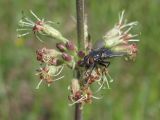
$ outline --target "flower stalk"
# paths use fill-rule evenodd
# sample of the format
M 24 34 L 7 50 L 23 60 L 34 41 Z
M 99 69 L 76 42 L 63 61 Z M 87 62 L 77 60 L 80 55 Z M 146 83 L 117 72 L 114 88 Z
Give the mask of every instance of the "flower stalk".
M 84 28 L 84 0 L 76 0 L 76 4 L 77 18 L 77 37 L 78 35 L 77 40 L 78 46 L 78 50 L 82 50 L 85 49 L 84 42 L 85 44 L 84 39 L 85 41 L 85 36 L 84 31 L 85 33 Z M 81 103 L 76 103 L 75 106 L 75 120 L 82 120 L 82 114 Z M 81 75 L 80 70 L 77 70 L 77 78 L 79 81 L 80 77 L 79 75 Z
M 39 35 L 48 36 L 58 41 L 57 42 L 54 49 L 50 49 L 43 47 L 42 49 L 38 49 L 36 52 L 37 61 L 41 62 L 40 63 L 40 67 L 37 71 L 36 75 L 38 75 L 40 80 L 37 85 L 36 89 L 38 89 L 42 83 L 46 83 L 49 86 L 55 82 L 64 78 L 61 74 L 63 72 L 64 66 L 66 66 L 72 69 L 74 79 L 71 81 L 71 85 L 69 87 L 70 92 L 69 99 L 71 101 L 70 106 L 75 105 L 75 117 L 74 115 L 75 120 L 82 120 L 82 109 L 84 104 L 92 103 L 93 99 L 101 99 L 101 97 L 94 96 L 94 93 L 97 93 L 101 90 L 106 88 L 111 89 L 110 85 L 113 81 L 113 80 L 109 73 L 108 68 L 110 63 L 109 58 L 120 57 L 125 57 L 126 60 L 131 59 L 131 60 L 135 59 L 138 49 L 135 43 L 139 41 L 139 40 L 135 38 L 139 35 L 137 34 L 132 34 L 131 31 L 137 24 L 137 22 L 126 23 L 124 19 L 124 10 L 119 16 L 119 20 L 115 26 L 104 35 L 102 40 L 97 42 L 93 47 L 90 35 L 88 33 L 87 19 L 84 14 L 84 0 L 76 0 L 77 20 L 77 44 L 70 40 L 69 40 L 62 35 L 62 33 L 55 28 L 50 25 L 55 23 L 48 21 L 44 21 L 44 19 L 40 19 L 36 14 L 31 11 L 30 12 L 36 19 L 36 21 L 32 21 L 32 20 L 26 17 L 22 18 L 19 22 L 19 26 L 20 28 L 16 30 L 21 33 L 17 36 L 19 37 L 25 36 L 33 32 L 38 39 L 43 42 Z M 92 90 L 92 85 L 98 86 L 97 90 L 94 92 Z

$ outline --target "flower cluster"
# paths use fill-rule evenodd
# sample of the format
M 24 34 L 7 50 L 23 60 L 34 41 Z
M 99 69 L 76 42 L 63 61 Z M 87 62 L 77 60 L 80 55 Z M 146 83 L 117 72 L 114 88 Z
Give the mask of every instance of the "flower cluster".
M 17 30 L 20 34 L 17 36 L 20 37 L 25 36 L 31 33 L 32 32 L 34 33 L 37 39 L 43 42 L 39 36 L 39 34 L 41 35 L 48 36 L 55 39 L 59 41 L 61 41 L 56 44 L 57 50 L 55 49 L 49 49 L 45 48 L 39 49 L 36 51 L 37 59 L 41 64 L 40 68 L 37 71 L 37 75 L 39 76 L 40 80 L 36 88 L 40 88 L 39 87 L 43 80 L 44 81 L 49 85 L 54 81 L 56 81 L 63 78 L 65 76 L 59 77 L 58 77 L 62 71 L 64 67 L 64 65 L 66 65 L 73 69 L 74 69 L 75 65 L 75 59 L 74 55 L 77 54 L 77 48 L 73 42 L 69 40 L 62 36 L 62 35 L 58 30 L 51 26 L 51 24 L 55 24 L 54 22 L 50 21 L 44 21 L 44 19 L 40 19 L 36 14 L 31 11 L 29 12 L 33 15 L 36 20 L 34 21 L 32 20 L 27 17 L 23 17 L 19 22 L 19 27 Z
M 84 28 L 85 42 L 85 50 L 78 50 L 77 46 L 71 41 L 64 37 L 58 30 L 51 26 L 51 24 L 56 24 L 50 21 L 44 21 L 44 19 L 40 19 L 37 15 L 30 11 L 36 20 L 37 21 L 33 21 L 27 17 L 23 17 L 19 22 L 19 26 L 20 28 L 16 30 L 21 33 L 17 36 L 20 37 L 27 35 L 33 32 L 40 41 L 42 41 L 38 34 L 51 37 L 58 41 L 55 45 L 56 49 L 50 49 L 46 48 L 38 49 L 36 52 L 37 61 L 41 62 L 40 63 L 40 67 L 37 71 L 36 75 L 38 75 L 40 80 L 36 88 L 38 89 L 42 82 L 48 83 L 48 86 L 55 81 L 56 81 L 61 79 L 65 77 L 61 74 L 65 65 L 75 71 L 79 71 L 78 79 L 73 79 L 69 88 L 70 92 L 69 99 L 72 103 L 69 105 L 72 105 L 79 102 L 82 106 L 86 103 L 92 103 L 92 99 L 101 99 L 93 95 L 92 89 L 92 85 L 99 85 L 95 93 L 100 91 L 103 87 L 104 89 L 106 84 L 108 89 L 110 89 L 110 84 L 113 80 L 110 75 L 107 67 L 108 67 L 110 62 L 103 60 L 104 59 L 115 55 L 119 57 L 124 56 L 128 59 L 135 59 L 138 50 L 135 42 L 140 41 L 134 38 L 138 35 L 136 33 L 135 35 L 130 32 L 133 27 L 138 24 L 135 22 L 127 23 L 124 19 L 124 10 L 119 16 L 119 20 L 117 24 L 109 31 L 103 36 L 103 40 L 97 43 L 98 47 L 92 48 L 92 44 L 87 29 L 88 31 L 87 21 L 85 20 Z M 105 48 L 102 51 L 101 48 Z
M 132 42 L 138 42 L 139 40 L 134 38 L 138 35 L 134 35 L 130 32 L 132 28 L 136 25 L 137 25 L 137 22 L 126 23 L 124 20 L 124 10 L 120 15 L 118 24 L 115 25 L 114 28 L 107 32 L 103 38 L 103 40 L 98 42 L 96 44 L 98 43 L 98 45 L 94 45 L 96 50 L 101 52 L 101 54 L 97 54 L 100 53 L 92 50 L 85 53 L 86 52 L 81 51 L 77 52 L 80 59 L 77 63 L 78 65 L 82 67 L 86 67 L 82 70 L 81 74 L 83 74 L 79 80 L 80 85 L 79 89 L 76 89 L 76 93 L 72 84 L 71 89 L 71 94 L 69 98 L 73 103 L 70 105 L 77 103 L 82 103 L 82 105 L 85 103 L 91 103 L 92 99 L 92 98 L 96 98 L 98 97 L 94 97 L 92 92 L 91 91 L 91 86 L 95 83 L 97 83 L 98 87 L 95 93 L 100 91 L 103 87 L 104 89 L 106 84 L 108 89 L 110 89 L 110 83 L 114 81 L 113 80 L 109 73 L 108 69 L 107 68 L 103 63 L 97 61 L 102 61 L 103 57 L 98 57 L 99 55 L 104 56 L 103 54 L 110 56 L 115 56 L 113 55 L 120 57 L 124 56 L 125 58 L 134 59 L 136 56 L 138 50 L 136 44 Z M 103 47 L 106 48 L 104 53 L 98 49 Z M 106 63 L 105 60 L 104 63 Z M 100 63 L 100 65 L 96 65 L 99 64 Z
M 53 78 L 56 77 L 63 71 L 64 65 L 66 65 L 74 70 L 75 64 L 74 56 L 71 54 L 75 53 L 71 51 L 75 51 L 76 47 L 75 49 L 74 44 L 69 41 L 67 43 L 66 41 L 66 46 L 63 45 L 63 43 L 57 43 L 57 45 L 56 46 L 59 51 L 58 51 L 55 49 L 49 49 L 45 48 L 39 49 L 36 51 L 37 59 L 41 63 L 40 65 L 45 67 L 39 67 L 41 68 L 36 71 L 39 72 L 35 75 L 39 75 L 40 81 L 37 87 L 38 89 L 42 81 L 46 81 L 48 84 L 49 85 L 54 81 L 60 80 L 60 79 L 64 77 L 64 76 L 57 78 Z M 66 50 L 61 50 L 64 49 Z

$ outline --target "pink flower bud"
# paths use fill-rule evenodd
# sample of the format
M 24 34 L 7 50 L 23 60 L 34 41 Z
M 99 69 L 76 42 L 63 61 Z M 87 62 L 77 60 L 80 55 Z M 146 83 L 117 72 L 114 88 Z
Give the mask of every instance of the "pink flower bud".
M 66 61 L 71 62 L 72 61 L 72 57 L 68 54 L 66 53 L 62 53 L 62 58 Z
M 82 51 L 79 51 L 78 54 L 79 57 L 83 58 L 85 55 L 86 54 Z
M 66 42 L 66 45 L 65 45 L 68 50 L 75 50 L 75 48 L 76 48 L 74 43 L 71 41 Z
M 57 43 L 56 46 L 59 50 L 59 51 L 64 52 L 66 51 L 66 48 L 63 43 Z

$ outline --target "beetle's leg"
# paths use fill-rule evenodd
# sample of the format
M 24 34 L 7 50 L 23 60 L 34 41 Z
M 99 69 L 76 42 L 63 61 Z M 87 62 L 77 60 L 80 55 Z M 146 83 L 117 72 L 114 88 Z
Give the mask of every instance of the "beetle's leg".
M 99 65 L 104 66 L 106 69 L 107 67 L 107 65 L 101 62 L 99 62 Z
M 110 62 L 108 61 L 101 61 L 98 63 L 106 68 L 110 65 Z M 106 64 L 107 64 L 107 65 L 106 66 Z
M 107 64 L 107 67 L 109 67 L 110 63 L 109 61 L 104 61 L 102 62 Z

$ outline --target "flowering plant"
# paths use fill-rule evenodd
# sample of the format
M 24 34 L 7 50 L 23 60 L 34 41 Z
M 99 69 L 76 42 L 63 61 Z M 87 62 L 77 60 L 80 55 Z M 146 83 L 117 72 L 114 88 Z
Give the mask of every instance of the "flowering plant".
M 137 22 L 127 23 L 124 19 L 124 10 L 119 16 L 119 20 L 117 24 L 103 36 L 101 41 L 98 41 L 92 48 L 92 42 L 88 39 L 87 41 L 88 33 L 87 28 L 88 28 L 86 20 L 84 26 L 84 33 L 86 41 L 85 50 L 78 50 L 77 45 L 73 41 L 69 40 L 62 35 L 60 31 L 59 31 L 50 25 L 55 23 L 54 22 L 48 21 L 44 21 L 44 19 L 40 19 L 36 14 L 30 11 L 33 16 L 35 17 L 36 21 L 33 21 L 26 17 L 23 17 L 19 22 L 19 26 L 20 28 L 16 30 L 22 34 L 17 35 L 20 37 L 30 34 L 32 32 L 34 33 L 38 40 L 43 41 L 40 37 L 40 35 L 47 36 L 53 38 L 58 41 L 55 45 L 57 49 L 53 49 L 43 48 L 36 51 L 37 60 L 41 63 L 39 69 L 37 69 L 37 75 L 39 76 L 40 80 L 36 88 L 39 89 L 42 82 L 46 82 L 49 86 L 56 81 L 65 78 L 62 74 L 65 65 L 66 66 L 74 70 L 78 70 L 80 74 L 79 79 L 73 78 L 69 87 L 70 92 L 69 99 L 72 103 L 69 105 L 72 105 L 76 103 L 80 103 L 82 105 L 86 103 L 92 103 L 92 98 L 96 99 L 100 99 L 102 97 L 95 97 L 91 87 L 95 82 L 98 87 L 95 93 L 99 92 L 103 88 L 105 88 L 104 84 L 106 83 L 108 88 L 110 89 L 110 84 L 113 80 L 110 75 L 108 69 L 110 62 L 104 60 L 114 57 L 114 56 L 119 57 L 124 57 L 129 60 L 135 59 L 137 52 L 137 47 L 135 43 L 139 41 L 139 40 L 135 38 L 139 35 L 137 34 L 132 34 L 131 31 L 133 27 L 137 25 Z

